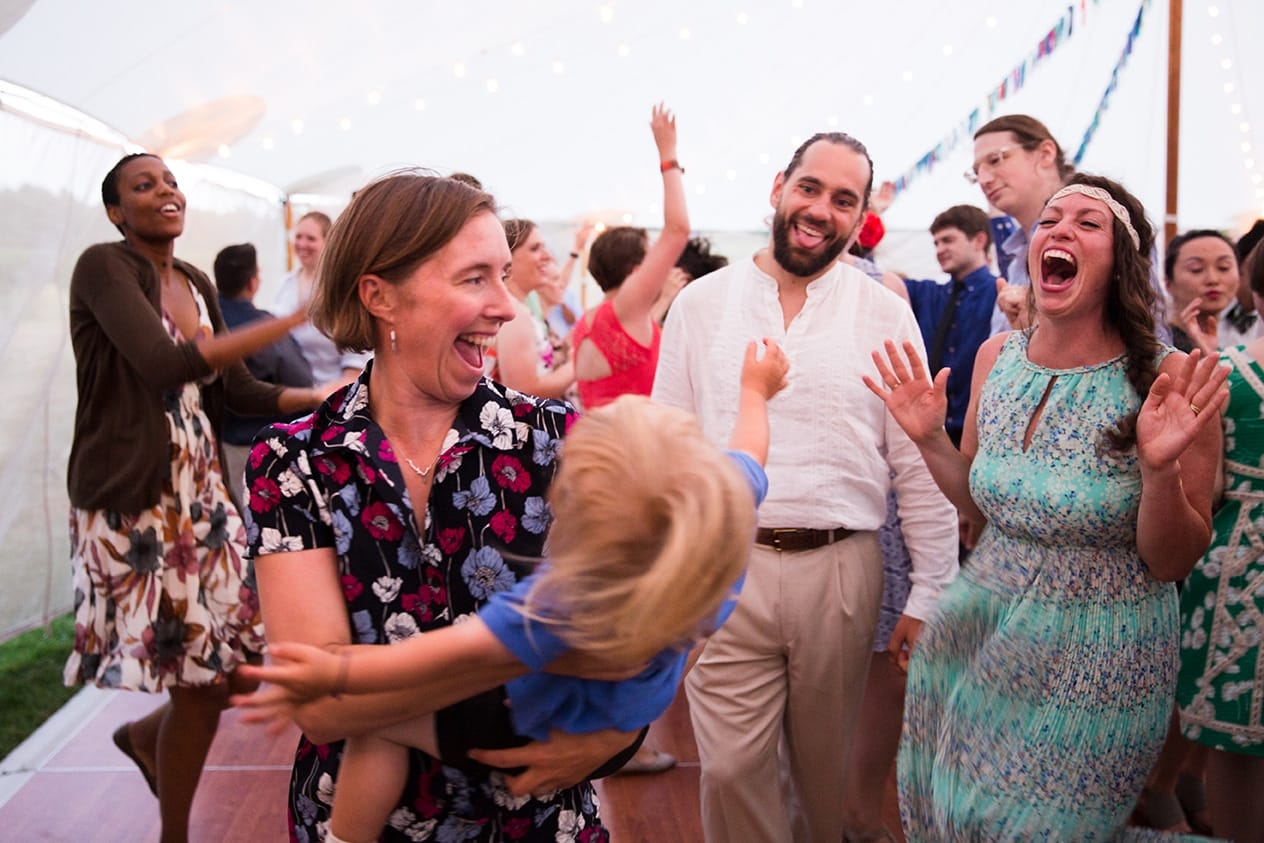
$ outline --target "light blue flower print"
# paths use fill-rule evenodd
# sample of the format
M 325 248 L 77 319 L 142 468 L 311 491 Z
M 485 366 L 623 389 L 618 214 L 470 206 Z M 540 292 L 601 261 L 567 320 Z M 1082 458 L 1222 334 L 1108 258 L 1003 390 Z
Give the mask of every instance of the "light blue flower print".
M 457 508 L 466 509 L 476 516 L 484 516 L 490 513 L 495 505 L 495 498 L 491 492 L 489 482 L 486 477 L 481 476 L 473 479 L 469 490 L 462 490 L 453 494 L 453 503 Z
M 378 636 L 369 613 L 364 610 L 353 613 L 351 618 L 356 642 L 362 644 L 374 644 L 379 643 Z
M 343 501 L 350 515 L 355 516 L 359 514 L 361 510 L 361 504 L 358 487 L 354 484 L 344 485 L 336 494 Z
M 515 575 L 506 565 L 502 557 L 493 547 L 483 547 L 470 553 L 462 564 L 461 573 L 473 597 L 478 600 L 485 600 L 495 593 L 511 588 L 516 580 Z
M 335 545 L 336 553 L 341 556 L 348 554 L 353 534 L 352 524 L 346 514 L 340 510 L 335 510 L 332 515 L 332 524 L 335 535 Z
M 404 536 L 398 548 L 397 555 L 397 561 L 400 566 L 408 570 L 415 570 L 423 560 L 423 552 L 414 533 L 410 530 Z
M 461 843 L 474 839 L 480 835 L 483 829 L 483 823 L 456 816 L 448 816 L 437 829 L 436 838 L 440 843 Z
M 527 531 L 538 535 L 546 531 L 552 519 L 552 514 L 545 499 L 539 496 L 527 498 L 524 503 L 524 511 L 520 521 L 521 526 Z
M 536 465 L 545 466 L 554 462 L 558 455 L 562 443 L 561 439 L 550 436 L 548 432 L 540 429 L 532 429 L 533 447 L 533 461 Z

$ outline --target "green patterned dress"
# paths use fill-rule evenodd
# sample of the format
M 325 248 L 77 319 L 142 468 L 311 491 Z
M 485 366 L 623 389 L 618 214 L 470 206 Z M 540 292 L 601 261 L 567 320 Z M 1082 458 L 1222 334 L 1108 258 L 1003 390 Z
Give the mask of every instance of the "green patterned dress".
M 1188 578 L 1180 601 L 1182 632 L 1178 701 L 1184 736 L 1216 749 L 1264 757 L 1264 724 L 1260 708 L 1264 705 L 1264 675 L 1259 671 L 1260 641 L 1264 626 L 1264 380 L 1264 370 L 1240 348 L 1223 353 L 1222 358 L 1233 366 L 1228 382 L 1231 397 L 1225 415 L 1225 503 L 1214 515 L 1212 545 Z
M 1165 737 L 1177 671 L 1178 647 L 1177 601 L 1174 587 L 1151 577 L 1135 546 L 1141 480 L 1134 451 L 1120 457 L 1098 455 L 1099 433 L 1139 404 L 1120 357 L 1094 366 L 1052 371 L 1027 360 L 1027 334 L 1015 332 L 1008 338 L 982 390 L 978 409 L 979 449 L 970 474 L 972 495 L 989 521 L 977 547 L 922 632 L 909 672 L 905 727 L 898 763 L 902 818 L 909 841 L 1180 839 L 1123 827 Z M 1026 451 L 1022 444 L 1032 416 L 1047 392 L 1048 398 Z

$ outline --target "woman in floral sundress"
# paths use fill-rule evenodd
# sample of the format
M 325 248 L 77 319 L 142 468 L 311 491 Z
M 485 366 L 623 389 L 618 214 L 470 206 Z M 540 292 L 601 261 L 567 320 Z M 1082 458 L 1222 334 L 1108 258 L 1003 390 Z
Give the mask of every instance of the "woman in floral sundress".
M 201 769 L 227 700 L 235 668 L 263 648 L 257 603 L 243 556 L 245 530 L 222 480 L 216 435 L 225 406 L 243 415 L 291 413 L 316 406 L 321 397 L 313 390 L 276 387 L 254 380 L 240 360 L 285 335 L 303 316 L 257 322 L 237 332 L 226 333 L 213 286 L 203 272 L 174 257 L 174 240 L 183 232 L 185 199 L 170 171 L 156 155 L 125 156 L 106 176 L 101 189 L 108 217 L 125 239 L 89 247 L 78 260 L 70 286 L 70 322 L 77 369 L 78 401 L 68 475 L 76 630 L 75 646 L 64 671 L 67 684 L 92 683 L 102 687 L 169 693 L 170 701 L 114 733 L 114 743 L 136 763 L 160 802 L 163 842 L 186 840 L 189 810 Z

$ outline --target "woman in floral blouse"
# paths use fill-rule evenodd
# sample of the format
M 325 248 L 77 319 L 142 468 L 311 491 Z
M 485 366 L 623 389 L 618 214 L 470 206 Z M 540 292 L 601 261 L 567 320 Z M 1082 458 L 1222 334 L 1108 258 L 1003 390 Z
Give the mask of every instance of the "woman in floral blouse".
M 360 378 L 335 394 L 310 419 L 276 427 L 258 439 L 247 466 L 249 537 L 268 637 L 322 645 L 339 643 L 388 644 L 460 620 L 525 573 L 520 560 L 541 556 L 550 516 L 544 501 L 560 441 L 575 416 L 569 405 L 519 394 L 483 378 L 483 352 L 514 311 L 502 278 L 511 256 L 490 196 L 458 181 L 414 173 L 392 174 L 358 192 L 331 232 L 313 307 L 313 321 L 343 347 L 375 351 L 374 361 Z M 557 735 L 551 742 L 491 753 L 481 759 L 498 766 L 526 766 L 518 776 L 464 774 L 417 750 L 411 751 L 407 786 L 382 840 L 490 841 L 495 840 L 606 841 L 587 773 L 632 742 L 636 735 L 606 732 L 583 736 Z M 425 694 L 399 692 L 320 699 L 299 709 L 302 731 L 291 782 L 290 822 L 293 840 L 324 840 L 344 738 L 373 731 L 499 685 L 521 670 L 488 665 L 430 686 Z

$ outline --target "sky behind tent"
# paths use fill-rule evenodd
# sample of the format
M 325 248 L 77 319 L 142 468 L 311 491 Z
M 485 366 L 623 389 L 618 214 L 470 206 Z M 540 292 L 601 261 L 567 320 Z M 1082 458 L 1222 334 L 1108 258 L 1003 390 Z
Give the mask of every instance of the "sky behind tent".
M 653 226 L 661 220 L 660 182 L 648 122 L 650 106 L 662 98 L 677 112 L 692 222 L 699 229 L 756 229 L 764 222 L 771 179 L 800 141 L 817 131 L 845 130 L 869 145 L 878 180 L 898 178 L 939 143 L 944 157 L 914 176 L 886 217 L 890 227 L 921 228 L 947 205 L 983 200 L 960 176 L 973 160 L 968 132 L 952 147 L 951 134 L 973 110 L 985 121 L 999 84 L 1027 62 L 1021 90 L 995 102 L 995 113 L 1027 112 L 1045 120 L 1072 155 L 1090 124 L 1140 11 L 1143 21 L 1082 164 L 1120 179 L 1140 195 L 1156 222 L 1163 214 L 1168 4 L 1163 0 L 1101 0 L 951 3 L 916 0 L 870 3 L 787 0 L 732 2 L 533 0 L 529 3 L 374 0 L 353 4 L 282 0 L 267 3 L 131 0 L 115 4 L 54 0 L 0 0 L 0 77 L 79 109 L 139 143 L 184 144 L 188 157 L 213 162 L 293 191 L 344 194 L 381 171 L 408 164 L 471 172 L 481 177 L 511 214 L 564 221 L 591 214 Z M 1179 225 L 1235 229 L 1262 213 L 1264 146 L 1264 50 L 1264 4 L 1250 0 L 1185 1 Z M 1032 64 L 1038 43 L 1069 13 L 1071 26 L 1048 56 Z

